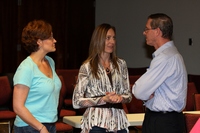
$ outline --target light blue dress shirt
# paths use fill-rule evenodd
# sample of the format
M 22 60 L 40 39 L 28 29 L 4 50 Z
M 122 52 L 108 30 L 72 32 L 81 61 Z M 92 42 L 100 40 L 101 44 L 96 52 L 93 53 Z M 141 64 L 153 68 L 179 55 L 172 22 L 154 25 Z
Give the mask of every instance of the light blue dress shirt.
M 132 92 L 137 99 L 140 99 L 146 101 L 145 106 L 149 109 L 153 111 L 175 111 L 180 112 L 184 109 L 186 104 L 187 86 L 187 74 L 184 62 L 181 55 L 180 54 L 174 45 L 173 41 L 169 41 L 159 48 L 153 53 L 153 59 L 151 62 L 150 66 L 144 74 L 137 80 L 132 88 Z M 153 98 L 149 99 L 152 94 L 154 95 Z

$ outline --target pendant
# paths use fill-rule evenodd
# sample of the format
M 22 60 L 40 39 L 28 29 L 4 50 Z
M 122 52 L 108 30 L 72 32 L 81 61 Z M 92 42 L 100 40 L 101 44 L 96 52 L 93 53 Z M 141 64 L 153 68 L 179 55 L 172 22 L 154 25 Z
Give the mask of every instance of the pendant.
M 109 73 L 110 73 L 110 69 L 108 68 L 106 68 L 106 72 Z

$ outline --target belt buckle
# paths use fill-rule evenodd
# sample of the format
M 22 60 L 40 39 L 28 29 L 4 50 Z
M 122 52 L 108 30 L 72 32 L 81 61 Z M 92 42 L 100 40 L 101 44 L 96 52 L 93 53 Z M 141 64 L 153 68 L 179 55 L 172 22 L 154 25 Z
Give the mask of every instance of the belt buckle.
M 168 113 L 168 111 L 162 111 L 163 115 L 164 114 Z

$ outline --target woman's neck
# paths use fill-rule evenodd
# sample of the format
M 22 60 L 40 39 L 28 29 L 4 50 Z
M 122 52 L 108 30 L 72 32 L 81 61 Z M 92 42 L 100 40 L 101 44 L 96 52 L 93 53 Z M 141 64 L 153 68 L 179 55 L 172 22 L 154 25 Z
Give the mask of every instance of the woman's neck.
M 109 72 L 110 74 L 110 56 L 102 55 L 98 58 L 100 58 L 100 62 L 108 74 Z

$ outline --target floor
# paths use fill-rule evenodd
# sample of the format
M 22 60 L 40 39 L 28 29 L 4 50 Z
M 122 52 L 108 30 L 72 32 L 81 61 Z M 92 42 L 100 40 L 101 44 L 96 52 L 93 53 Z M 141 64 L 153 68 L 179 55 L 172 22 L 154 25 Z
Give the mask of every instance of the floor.
M 1 122 L 0 123 L 0 133 L 9 133 L 8 126 L 9 125 Z M 11 132 L 14 133 L 14 131 Z
M 8 125 L 6 124 L 1 124 L 1 121 L 0 123 L 0 133 L 9 133 L 8 129 Z M 135 131 L 133 127 L 131 127 L 129 128 L 130 132 L 129 133 L 142 133 L 140 129 L 138 132 Z M 14 131 L 11 132 L 14 133 Z M 60 133 L 60 132 L 59 131 L 59 133 Z

